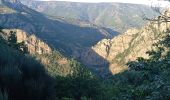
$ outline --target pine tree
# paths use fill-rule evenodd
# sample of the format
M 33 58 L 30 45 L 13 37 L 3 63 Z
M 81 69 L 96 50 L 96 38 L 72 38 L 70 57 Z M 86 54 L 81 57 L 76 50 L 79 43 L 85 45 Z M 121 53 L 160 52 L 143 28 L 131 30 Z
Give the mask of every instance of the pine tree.
M 22 53 L 26 54 L 27 52 L 28 54 L 28 47 L 24 44 L 26 43 L 22 42 L 18 43 L 17 40 L 16 32 L 10 31 L 10 35 L 8 39 L 8 45 L 13 48 L 21 52 Z

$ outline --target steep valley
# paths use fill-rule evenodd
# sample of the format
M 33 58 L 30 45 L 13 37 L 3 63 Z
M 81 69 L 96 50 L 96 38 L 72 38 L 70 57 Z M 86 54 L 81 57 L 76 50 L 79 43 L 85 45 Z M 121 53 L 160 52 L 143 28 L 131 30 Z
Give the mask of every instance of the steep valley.
M 17 43 L 24 43 L 25 47 L 26 46 L 28 54 L 34 57 L 44 65 L 46 70 L 48 71 L 48 73 L 54 76 L 58 75 L 63 76 L 65 76 L 72 73 L 73 69 L 70 64 L 71 60 L 71 59 L 68 58 L 62 55 L 62 54 L 48 46 L 48 44 L 47 44 L 40 39 L 38 38 L 34 35 L 27 35 L 29 34 L 24 31 L 19 29 L 1 29 L 0 36 L 4 38 L 5 40 L 9 40 L 9 38 L 13 33 L 16 34 Z
M 166 9 L 156 17 L 153 17 L 153 11 L 147 6 L 142 5 L 111 3 L 87 3 L 65 2 L 44 1 L 24 0 L 0 0 L 0 100 L 170 100 L 170 8 Z M 139 17 L 142 13 L 139 11 L 144 11 L 149 16 L 147 24 Z M 159 7 L 154 9 L 159 11 Z M 165 3 L 170 3 L 169 0 Z
M 124 33 L 111 39 L 114 36 L 118 34 L 117 32 L 101 27 L 85 21 L 73 20 L 68 20 L 64 18 L 58 18 L 54 16 L 47 16 L 31 9 L 24 5 L 19 1 L 14 2 L 6 2 L 2 3 L 2 8 L 1 6 L 2 12 L 0 18 L 1 19 L 0 24 L 1 27 L 9 29 L 20 29 L 26 32 L 28 36 L 35 35 L 35 37 L 39 38 L 48 44 L 46 45 L 51 47 L 51 48 L 60 52 L 66 56 L 75 58 L 86 66 L 94 72 L 94 73 L 103 77 L 110 76 L 110 72 L 111 73 L 115 74 L 127 69 L 127 67 L 123 65 L 130 60 L 134 60 L 138 57 L 142 55 L 143 56 L 147 50 L 151 47 L 152 41 L 149 39 L 154 37 L 148 37 L 146 33 L 150 33 L 152 34 L 152 30 L 150 30 L 150 26 L 149 24 L 141 30 L 131 29 Z M 147 43 L 147 48 L 141 49 L 147 40 L 151 41 L 151 43 Z M 6 10 L 10 8 L 12 10 Z
M 75 52 L 80 52 L 82 48 L 90 47 L 99 41 L 104 38 L 112 38 L 112 36 L 117 34 L 117 32 L 109 31 L 103 28 L 94 25 L 89 23 L 84 23 L 78 22 L 77 24 L 75 23 L 69 23 L 66 21 L 62 19 L 50 19 L 49 17 L 30 9 L 19 2 L 15 3 L 6 3 L 7 7 L 6 8 L 12 9 L 16 12 L 6 13 L 1 13 L 0 19 L 0 26 L 4 28 L 13 28 L 20 29 L 26 31 L 29 35 L 33 34 L 44 41 L 45 41 L 52 47 L 61 51 L 70 56 L 71 55 Z M 4 10 L 3 8 L 0 9 Z
M 84 52 L 86 56 L 82 56 L 82 61 L 85 61 L 87 64 L 92 65 L 99 65 L 107 63 L 109 63 L 109 68 L 112 73 L 115 74 L 119 73 L 123 71 L 128 70 L 128 67 L 125 65 L 129 62 L 127 61 L 133 61 L 140 57 L 148 58 L 149 55 L 145 53 L 148 51 L 153 49 L 153 44 L 157 42 L 161 37 L 165 35 L 163 32 L 170 28 L 170 23 L 168 22 L 164 22 L 160 24 L 160 26 L 159 28 L 157 22 L 153 22 L 155 21 L 151 22 L 150 22 L 145 26 L 140 29 L 130 29 L 123 33 L 117 36 L 112 39 L 104 39 L 100 41 L 89 50 L 88 50 Z M 105 59 L 107 60 L 104 62 L 100 62 L 102 61 L 98 60 L 97 61 L 98 57 L 94 57 L 96 54 L 100 56 L 100 58 Z M 165 13 L 166 16 L 170 16 L 170 10 L 165 11 Z M 94 67 L 98 69 L 99 71 L 100 67 Z M 96 53 L 91 53 L 91 52 L 95 52 Z M 157 19 L 159 18 L 154 18 Z
M 93 45 L 94 45 L 99 41 L 104 38 L 112 38 L 115 34 L 116 36 L 117 32 L 114 32 L 87 22 L 76 21 L 72 22 L 63 19 L 53 18 L 49 17 L 28 8 L 18 1 L 14 2 L 13 1 L 9 2 L 5 1 L 1 4 L 1 8 L 0 8 L 2 12 L 0 16 L 0 26 L 4 29 L 9 29 L 7 30 L 3 30 L 8 32 L 10 31 L 14 31 L 17 33 L 17 37 L 20 41 L 24 41 L 29 44 L 28 45 L 29 50 L 31 54 L 43 54 L 45 55 L 43 56 L 39 56 L 43 58 L 45 57 L 45 59 L 40 59 L 42 58 L 38 59 L 47 62 L 45 63 L 52 62 L 56 66 L 61 65 L 66 67 L 63 67 L 63 71 L 67 69 L 65 73 L 62 73 L 62 71 L 57 68 L 62 69 L 62 66 L 61 68 L 57 67 L 55 68 L 54 66 L 53 70 L 57 71 L 56 74 L 65 75 L 67 75 L 67 73 L 70 73 L 69 69 L 69 63 L 70 61 L 66 58 L 61 56 L 59 60 L 60 64 L 58 62 L 49 61 L 45 61 L 48 59 L 48 55 L 47 55 L 43 53 L 46 52 L 51 56 L 53 56 L 53 54 L 49 54 L 52 50 L 56 50 L 56 51 L 61 53 L 61 54 L 70 58 L 75 58 L 81 62 L 79 58 L 81 54 L 81 52 L 89 48 Z M 54 52 L 54 56 L 59 56 L 57 55 L 59 54 Z M 101 74 L 106 71 L 104 69 Z M 67 63 L 62 64 L 63 61 Z M 99 75 L 98 71 L 96 74 Z M 92 66 L 88 66 L 89 68 Z M 45 42 L 40 42 L 43 41 Z M 105 67 L 104 65 L 103 68 Z

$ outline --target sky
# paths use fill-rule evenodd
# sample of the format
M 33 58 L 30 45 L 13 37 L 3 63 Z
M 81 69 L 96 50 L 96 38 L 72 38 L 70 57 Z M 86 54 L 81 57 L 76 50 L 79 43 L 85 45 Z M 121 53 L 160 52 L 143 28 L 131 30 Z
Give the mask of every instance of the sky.
M 95 3 L 108 2 L 112 2 L 125 3 L 138 4 L 151 5 L 155 5 L 159 6 L 157 5 L 164 7 L 168 6 L 169 4 L 170 6 L 170 2 L 166 1 L 156 0 L 36 0 L 39 1 L 62 1 L 77 2 L 91 3 Z

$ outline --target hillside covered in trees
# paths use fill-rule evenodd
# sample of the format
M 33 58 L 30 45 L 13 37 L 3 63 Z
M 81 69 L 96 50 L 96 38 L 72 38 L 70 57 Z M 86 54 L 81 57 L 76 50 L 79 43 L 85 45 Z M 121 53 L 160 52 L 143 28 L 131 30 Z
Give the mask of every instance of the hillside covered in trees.
M 35 35 L 26 33 L 27 31 L 11 27 L 12 28 L 6 28 L 0 27 L 0 100 L 169 100 L 170 98 L 170 28 L 169 24 L 170 20 L 169 14 L 170 13 L 166 12 L 153 19 L 149 19 L 154 25 L 151 30 L 147 28 L 143 35 L 143 27 L 140 32 L 133 31 L 129 34 L 133 34 L 132 40 L 136 42 L 130 42 L 129 46 L 127 50 L 118 56 L 123 59 L 117 59 L 112 62 L 117 61 L 119 64 L 119 61 L 123 61 L 123 64 L 126 64 L 127 69 L 113 75 L 109 75 L 102 77 L 97 76 L 90 68 L 89 66 L 81 64 L 80 62 L 75 59 L 66 56 L 61 53 L 57 49 L 53 48 L 45 41 Z M 152 47 L 141 55 L 147 55 L 147 57 L 139 56 L 135 56 L 132 61 L 124 62 L 125 58 L 122 58 L 127 56 L 132 49 L 128 49 L 134 47 L 143 43 L 139 42 L 141 39 L 145 40 L 147 36 L 148 41 L 144 41 Z M 2 11 L 0 17 L 5 18 L 1 16 L 5 13 L 17 13 L 19 17 L 21 12 L 17 12 L 14 10 L 7 7 L 8 6 L 1 5 L 0 7 L 6 9 Z M 157 36 L 152 44 L 149 43 L 148 35 L 153 35 Z M 96 59 L 95 60 L 102 64 L 105 60 Z M 106 67 L 102 67 L 103 69 L 95 71 L 98 72 L 106 70 Z M 95 58 L 92 57 L 92 59 L 85 59 L 87 62 Z M 16 2 L 19 0 L 10 0 L 10 2 Z M 11 24 L 13 20 L 9 18 Z M 161 27 L 162 23 L 165 27 Z M 26 29 L 31 27 L 23 27 Z M 97 63 L 93 62 L 94 66 Z M 121 34 L 121 36 L 125 34 Z
M 87 21 L 99 26 L 103 27 L 120 32 L 124 32 L 128 29 L 133 27 L 138 28 L 139 28 L 146 24 L 147 21 L 144 21 L 142 17 L 145 14 L 150 17 L 155 17 L 153 16 L 157 15 L 149 6 L 143 5 L 130 4 L 122 3 L 90 3 L 74 2 L 54 1 L 46 1 L 24 0 L 20 0 L 23 4 L 37 11 L 48 15 L 66 19 L 74 21 L 75 20 Z
M 49 67 L 45 67 L 40 61 L 34 58 L 38 56 L 29 55 L 27 52 L 27 49 L 23 49 L 22 47 L 27 48 L 27 47 L 18 43 L 17 43 L 15 34 L 11 34 L 8 40 L 3 39 L 2 35 L 1 37 L 0 44 L 1 49 L 0 50 L 0 91 L 0 99 L 3 100 L 56 100 L 66 98 L 74 98 L 79 99 L 84 97 L 85 98 L 97 98 L 99 86 L 101 86 L 97 83 L 99 82 L 88 70 L 82 67 L 82 65 L 74 60 L 70 60 L 69 62 L 69 66 L 73 69 L 72 73 L 66 76 L 58 75 L 56 71 L 62 70 L 55 68 L 56 64 L 51 63 L 45 66 L 52 66 L 55 70 L 51 71 L 50 71 Z M 57 53 L 56 54 L 52 53 L 52 56 L 48 55 L 48 59 L 55 60 L 55 57 L 59 57 Z
M 0 76 L 0 83 L 1 91 L 0 96 L 1 100 L 59 100 L 86 100 L 90 99 L 95 100 L 112 100 L 119 99 L 117 100 L 148 99 L 154 100 L 157 99 L 161 99 L 165 100 L 170 98 L 170 94 L 169 87 L 170 87 L 169 80 L 169 62 L 170 44 L 169 46 L 170 41 L 169 34 L 170 32 L 168 28 L 167 30 L 161 33 L 163 35 L 158 42 L 153 45 L 153 50 L 146 52 L 149 54 L 149 58 L 147 59 L 141 57 L 134 61 L 128 63 L 129 70 L 123 72 L 113 76 L 103 79 L 98 78 L 93 75 L 88 70 L 81 66 L 81 64 L 73 60 L 70 60 L 70 66 L 74 69 L 72 73 L 68 75 L 64 76 L 52 74 L 49 73 L 54 73 L 46 70 L 44 65 L 43 65 L 37 60 L 19 48 L 16 48 L 16 46 L 19 46 L 16 42 L 15 36 L 11 35 L 9 39 L 5 40 L 1 37 L 0 44 L 0 65 L 1 69 Z

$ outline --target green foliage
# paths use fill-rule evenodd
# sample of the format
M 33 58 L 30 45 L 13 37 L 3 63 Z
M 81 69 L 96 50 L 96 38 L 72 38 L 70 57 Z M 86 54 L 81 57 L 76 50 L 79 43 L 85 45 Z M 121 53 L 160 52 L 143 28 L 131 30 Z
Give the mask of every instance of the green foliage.
M 67 59 L 67 63 L 61 64 L 60 65 L 59 61 L 64 58 L 59 52 L 55 51 L 50 54 L 39 55 L 35 55 L 36 60 L 28 55 L 26 56 L 13 46 L 18 45 L 16 42 L 16 36 L 12 34 L 7 42 L 0 38 L 0 86 L 3 91 L 0 92 L 0 98 L 5 100 L 13 98 L 13 100 L 116 100 L 146 100 L 144 99 L 159 100 L 170 99 L 170 70 L 169 66 L 170 62 L 170 36 L 168 30 L 163 39 L 162 39 L 157 43 L 153 45 L 153 50 L 147 52 L 149 59 L 145 59 L 140 56 L 136 61 L 132 61 L 127 64 L 130 69 L 124 72 L 105 79 L 101 80 L 93 75 L 87 68 L 80 63 L 73 59 Z M 39 61 L 47 61 L 47 64 L 37 62 Z
M 10 34 L 9 39 L 8 37 L 8 42 L 14 45 L 18 44 L 17 43 L 17 39 L 16 32 L 11 31 Z
M 64 97 L 68 98 L 72 98 L 76 100 L 85 100 L 94 99 L 98 96 L 100 92 L 99 89 L 100 87 L 99 80 L 93 76 L 90 72 L 79 63 L 72 59 L 70 62 L 71 67 L 73 67 L 74 68 L 73 73 L 65 77 L 59 77 L 61 76 L 56 77 L 56 87 L 57 97 L 60 99 Z
M 2 98 L 2 100 L 52 100 L 82 100 L 97 99 L 100 93 L 100 83 L 98 79 L 93 76 L 91 72 L 85 68 L 85 67 L 75 60 L 74 59 L 68 60 L 68 65 L 71 70 L 67 75 L 63 76 L 58 76 L 57 72 L 62 71 L 58 66 L 57 60 L 58 60 L 64 57 L 60 53 L 54 52 L 50 55 L 39 55 L 41 59 L 42 58 L 46 57 L 49 61 L 49 65 L 44 65 L 47 67 L 45 67 L 36 60 L 30 56 L 28 55 L 23 55 L 23 53 L 16 51 L 19 50 L 15 48 L 12 46 L 17 45 L 15 38 L 15 34 L 14 36 L 13 34 L 7 42 L 0 42 L 0 86 L 2 90 L 6 90 L 8 92 L 0 92 L 0 98 Z M 55 71 L 51 71 L 47 68 L 50 67 L 54 67 Z M 49 76 L 48 77 L 48 74 L 54 76 L 53 77 Z M 47 75 L 46 71 L 46 69 L 48 73 Z M 2 39 L 2 41 L 6 41 L 4 40 Z
M 8 44 L 4 44 L 4 42 L 1 42 L 0 45 L 0 84 L 1 90 L 5 90 L 7 91 L 0 92 L 0 98 L 3 98 L 0 100 L 43 100 L 47 100 L 48 97 L 52 98 L 53 92 L 52 93 L 53 89 L 52 80 L 46 73 L 41 64 L 32 58 L 28 56 L 25 56 L 7 45 Z M 4 41 L 6 40 L 1 40 Z
M 170 79 L 170 69 L 169 67 L 170 49 L 169 41 L 170 43 L 170 34 L 169 36 L 170 31 L 168 29 L 167 32 L 161 34 L 164 36 L 164 37 L 160 39 L 161 40 L 157 43 L 156 43 L 153 45 L 154 49 L 146 53 L 149 55 L 149 59 L 140 58 L 140 56 L 136 61 L 132 61 L 127 64 L 128 65 L 130 69 L 129 70 L 125 72 L 115 76 L 111 79 L 113 79 L 113 90 L 111 91 L 116 91 L 117 96 L 116 97 L 116 98 L 121 99 L 133 99 L 144 100 L 148 99 L 155 100 L 163 100 L 170 99 L 170 93 L 169 89 L 170 85 L 169 81 Z
M 28 54 L 28 49 L 26 45 L 25 46 L 24 42 L 18 43 L 17 40 L 16 32 L 10 31 L 10 35 L 8 39 L 8 46 L 9 46 L 21 52 L 22 53 L 26 54 L 27 52 Z
M 50 54 L 40 54 L 42 55 L 37 54 L 36 53 L 35 58 L 39 61 L 44 65 L 45 65 L 45 68 L 50 75 L 54 77 L 57 76 L 67 76 L 67 75 L 72 73 L 73 71 L 73 66 L 72 68 L 69 60 L 70 59 L 68 59 L 62 55 L 58 51 L 54 51 Z M 65 62 L 62 64 L 60 64 L 60 60 L 61 61 Z
M 127 64 L 129 66 L 129 70 L 126 71 L 113 76 L 106 79 L 102 82 L 99 82 L 100 86 L 98 89 L 101 90 L 98 96 L 99 100 L 169 100 L 170 98 L 170 71 L 169 65 L 170 63 L 170 38 L 169 31 L 162 33 L 164 36 L 159 42 L 154 44 L 153 46 L 153 50 L 146 52 L 149 56 L 148 60 L 141 57 L 138 57 L 136 61 L 132 61 Z

